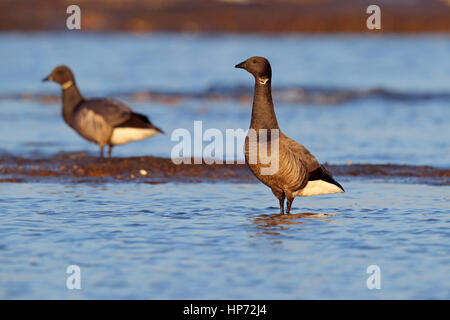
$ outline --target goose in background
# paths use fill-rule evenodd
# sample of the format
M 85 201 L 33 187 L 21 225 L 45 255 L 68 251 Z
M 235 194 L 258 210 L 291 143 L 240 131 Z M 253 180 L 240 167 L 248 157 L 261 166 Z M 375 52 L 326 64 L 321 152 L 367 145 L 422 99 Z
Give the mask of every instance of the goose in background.
M 125 144 L 129 142 L 142 140 L 164 132 L 152 124 L 146 116 L 141 114 L 135 113 L 126 105 L 117 100 L 109 98 L 101 98 L 85 99 L 81 94 L 77 87 L 73 73 L 67 66 L 57 66 L 43 81 L 52 81 L 58 83 L 62 89 L 62 115 L 65 122 L 81 136 L 90 142 L 98 144 L 100 148 L 100 157 L 104 156 L 104 147 L 109 144 L 108 156 L 111 157 L 112 150 L 115 145 Z
M 262 134 L 267 134 L 267 151 L 272 148 L 268 145 L 274 142 L 270 140 L 272 130 L 276 130 L 278 135 L 278 170 L 272 174 L 262 174 L 261 170 L 265 165 L 258 156 L 256 161 L 249 161 L 250 155 L 256 149 L 250 149 L 248 134 L 245 143 L 245 158 L 250 169 L 259 180 L 270 188 L 279 201 L 280 213 L 284 215 L 284 203 L 287 198 L 287 208 L 286 213 L 290 213 L 293 201 L 296 196 L 309 196 L 334 193 L 343 193 L 344 189 L 333 177 L 329 171 L 317 161 L 315 157 L 302 145 L 283 134 L 279 128 L 273 105 L 271 90 L 272 71 L 269 61 L 262 57 L 254 56 L 236 65 L 235 67 L 244 69 L 253 75 L 255 79 L 255 84 L 250 129 L 255 129 L 259 150 L 261 145 L 260 138 Z

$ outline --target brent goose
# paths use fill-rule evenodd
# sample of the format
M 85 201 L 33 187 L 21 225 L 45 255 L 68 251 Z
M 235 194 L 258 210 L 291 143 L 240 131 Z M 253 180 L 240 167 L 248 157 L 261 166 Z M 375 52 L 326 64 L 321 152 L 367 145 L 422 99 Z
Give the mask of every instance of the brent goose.
M 133 141 L 142 140 L 163 132 L 162 130 L 153 125 L 145 115 L 135 113 L 126 105 L 114 99 L 106 98 L 85 99 L 78 90 L 72 71 L 66 66 L 59 66 L 54 68 L 50 75 L 41 81 L 53 81 L 61 85 L 62 91 L 62 113 L 64 121 L 71 127 L 81 136 L 87 140 L 100 145 L 100 157 L 103 157 L 104 149 L 105 145 L 109 145 L 108 155 L 111 156 L 113 146 L 127 143 Z
M 266 140 L 269 145 L 273 142 L 278 142 L 278 170 L 272 174 L 261 174 L 261 168 L 265 166 L 258 155 L 255 161 L 249 161 L 249 134 L 245 142 L 245 159 L 251 170 L 259 180 L 270 188 L 275 196 L 279 199 L 280 213 L 284 215 L 284 201 L 287 197 L 287 208 L 286 213 L 290 212 L 293 201 L 296 196 L 309 196 L 334 193 L 343 193 L 344 189 L 304 146 L 284 135 L 279 128 L 274 110 L 271 92 L 271 83 L 272 73 L 269 61 L 262 57 L 252 57 L 234 67 L 244 69 L 253 75 L 255 79 L 255 86 L 250 129 L 253 129 L 258 139 L 258 149 L 262 148 L 260 139 L 263 134 L 267 134 Z M 278 141 L 270 140 L 272 130 L 276 130 L 278 137 Z M 267 145 L 264 150 L 272 149 Z

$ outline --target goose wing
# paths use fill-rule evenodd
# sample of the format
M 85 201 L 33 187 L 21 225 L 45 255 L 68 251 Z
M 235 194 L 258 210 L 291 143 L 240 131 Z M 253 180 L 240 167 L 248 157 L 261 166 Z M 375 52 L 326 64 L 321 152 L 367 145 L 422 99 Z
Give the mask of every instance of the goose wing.
M 114 99 L 107 98 L 107 99 L 96 98 L 83 101 L 83 102 L 75 112 L 84 109 L 90 110 L 98 116 L 102 117 L 112 128 L 128 120 L 132 116 L 132 112 L 131 108 L 119 101 Z
M 146 115 L 140 114 L 132 112 L 129 118 L 123 122 L 115 126 L 115 128 L 126 127 L 145 129 L 153 129 L 160 133 L 164 133 L 163 130 L 162 130 L 154 125 Z
M 285 143 L 286 147 L 302 162 L 305 167 L 307 171 L 307 177 L 306 182 L 320 180 L 334 185 L 344 191 L 344 188 L 334 179 L 332 175 L 324 166 L 320 164 L 317 160 L 304 146 L 292 139 L 286 137 Z
M 283 135 L 282 139 L 283 143 L 286 147 L 288 149 L 301 161 L 309 173 L 315 170 L 321 166 L 320 164 L 311 152 L 304 147 L 304 146 L 292 139 L 284 135 Z

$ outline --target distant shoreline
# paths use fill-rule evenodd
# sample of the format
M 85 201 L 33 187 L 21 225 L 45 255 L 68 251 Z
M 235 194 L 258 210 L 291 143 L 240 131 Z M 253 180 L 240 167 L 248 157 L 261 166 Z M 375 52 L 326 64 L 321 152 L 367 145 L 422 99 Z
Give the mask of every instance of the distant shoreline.
M 110 2 L 103 0 L 77 0 L 82 12 L 81 31 L 116 31 L 139 32 L 151 31 L 166 32 L 186 32 L 207 33 L 214 32 L 271 34 L 282 33 L 348 33 L 363 32 L 372 34 L 389 33 L 450 33 L 450 0 L 423 0 L 394 2 L 378 1 L 377 3 L 381 8 L 381 30 L 369 31 L 366 26 L 367 8 L 374 1 L 364 0 L 348 0 L 344 1 L 334 0 L 257 0 L 234 1 L 214 0 L 179 0 L 126 2 Z M 25 31 L 66 30 L 65 19 L 68 2 L 63 0 L 41 0 L 34 4 L 21 0 L 0 2 L 0 31 Z

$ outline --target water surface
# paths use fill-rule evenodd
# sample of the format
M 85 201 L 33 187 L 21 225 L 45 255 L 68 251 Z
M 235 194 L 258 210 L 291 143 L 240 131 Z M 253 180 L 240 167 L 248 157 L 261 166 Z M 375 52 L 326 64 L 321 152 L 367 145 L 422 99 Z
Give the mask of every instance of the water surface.
M 260 184 L 234 183 L 171 183 L 154 185 L 141 183 L 0 183 L 0 298 L 36 298 L 229 299 L 295 299 L 382 298 L 397 299 L 450 298 L 448 270 L 450 252 L 449 231 L 450 187 L 413 183 L 337 177 L 346 189 L 346 194 L 296 199 L 292 216 L 278 217 L 278 204 L 269 189 Z M 83 151 L 96 155 L 97 147 L 84 141 L 62 122 L 59 103 L 34 97 L 39 94 L 58 95 L 60 90 L 56 85 L 39 82 L 58 64 L 66 64 L 73 68 L 81 90 L 86 96 L 119 95 L 137 111 L 146 114 L 169 134 L 115 148 L 116 156 L 150 155 L 168 157 L 175 143 L 170 140 L 170 133 L 177 128 L 192 130 L 193 120 L 202 120 L 204 129 L 249 128 L 251 102 L 234 98 L 219 100 L 197 98 L 191 93 L 251 91 L 251 79 L 247 73 L 232 67 L 251 55 L 265 55 L 272 62 L 274 87 L 300 89 L 325 95 L 381 89 L 386 94 L 333 101 L 329 103 L 275 100 L 279 124 L 286 134 L 307 146 L 321 162 L 340 164 L 349 162 L 388 163 L 450 167 L 449 95 L 450 89 L 450 38 L 446 36 L 365 37 L 361 36 L 279 36 L 273 37 L 214 35 L 209 36 L 48 33 L 29 34 L 0 34 L 0 155 L 11 154 L 31 158 L 66 152 Z M 187 96 L 177 102 L 139 101 L 128 98 L 140 89 Z M 80 265 L 82 272 L 82 290 L 66 290 L 66 267 L 72 264 Z M 367 266 L 376 264 L 382 269 L 382 290 L 367 290 Z
M 86 151 L 97 154 L 97 147 L 81 139 L 62 121 L 59 103 L 25 98 L 34 94 L 50 94 L 58 96 L 60 91 L 56 84 L 40 82 L 57 64 L 67 64 L 73 69 L 81 91 L 88 97 L 107 95 L 118 96 L 122 94 L 150 90 L 175 94 L 204 93 L 214 90 L 225 94 L 230 91 L 251 92 L 252 80 L 248 73 L 234 68 L 235 64 L 252 55 L 264 55 L 270 59 L 273 69 L 273 87 L 278 88 L 300 88 L 306 92 L 317 92 L 319 102 L 321 98 L 340 96 L 349 90 L 361 94 L 368 90 L 383 89 L 386 94 L 355 99 L 326 99 L 327 103 L 291 102 L 275 98 L 276 111 L 281 128 L 286 134 L 307 146 L 322 162 L 343 163 L 349 162 L 392 163 L 445 166 L 450 164 L 449 106 L 450 102 L 450 38 L 446 36 L 395 36 L 377 37 L 355 36 L 278 36 L 274 37 L 221 35 L 193 36 L 166 34 L 142 35 L 107 34 L 79 34 L 66 33 L 18 34 L 0 34 L 0 153 L 12 153 L 18 155 L 51 155 L 60 152 Z M 145 155 L 170 156 L 170 152 L 175 143 L 170 141 L 170 133 L 177 128 L 193 129 L 193 120 L 202 120 L 204 129 L 248 128 L 251 114 L 250 101 L 228 100 L 215 100 L 188 98 L 170 104 L 159 101 L 134 101 L 127 95 L 122 99 L 136 110 L 149 116 L 155 123 L 166 131 L 167 135 L 115 148 L 116 156 Z
M 449 260 L 449 231 L 450 187 L 344 181 L 347 194 L 295 199 L 291 216 L 279 217 L 277 202 L 268 189 L 258 184 L 169 184 L 153 185 L 139 184 L 83 185 L 35 184 L 0 184 L 0 211 L 2 242 L 0 292 L 1 298 L 70 298 L 229 299 L 377 298 L 450 298 L 450 282 L 446 276 Z M 78 291 L 67 290 L 65 269 L 71 264 L 80 265 L 82 272 L 82 289 Z M 366 286 L 366 268 L 375 263 L 382 271 L 382 290 L 368 290 Z

